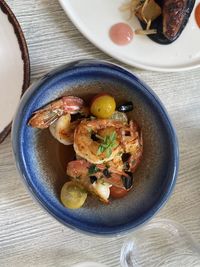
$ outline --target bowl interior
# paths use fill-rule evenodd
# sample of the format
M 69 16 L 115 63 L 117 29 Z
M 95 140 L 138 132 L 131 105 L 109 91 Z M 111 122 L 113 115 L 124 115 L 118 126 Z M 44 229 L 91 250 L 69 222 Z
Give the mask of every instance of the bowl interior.
M 146 86 L 137 78 L 126 71 L 115 66 L 103 64 L 79 64 L 72 66 L 65 66 L 52 73 L 44 78 L 32 87 L 25 95 L 18 110 L 13 127 L 13 145 L 18 167 L 26 184 L 37 199 L 47 210 L 59 220 L 70 227 L 74 228 L 87 232 L 98 234 L 112 234 L 127 230 L 137 226 L 152 216 L 166 200 L 173 186 L 176 172 L 176 155 L 175 138 L 173 130 L 169 120 L 164 110 L 158 103 L 159 101 L 151 91 L 147 91 Z M 59 143 L 53 138 L 48 130 L 38 130 L 27 126 L 27 122 L 33 112 L 44 105 L 64 95 L 73 95 L 81 97 L 89 102 L 92 96 L 100 92 L 108 92 L 114 96 L 117 103 L 122 103 L 125 101 L 132 101 L 134 105 L 134 110 L 128 114 L 129 118 L 133 119 L 137 121 L 142 130 L 144 142 L 144 149 L 143 158 L 138 168 L 134 174 L 135 180 L 134 186 L 132 190 L 125 198 L 111 201 L 110 205 L 104 205 L 90 196 L 83 208 L 76 210 L 65 209 L 60 202 L 59 198 L 61 187 L 68 179 L 65 173 L 67 162 L 74 159 L 74 152 L 72 146 L 65 146 Z

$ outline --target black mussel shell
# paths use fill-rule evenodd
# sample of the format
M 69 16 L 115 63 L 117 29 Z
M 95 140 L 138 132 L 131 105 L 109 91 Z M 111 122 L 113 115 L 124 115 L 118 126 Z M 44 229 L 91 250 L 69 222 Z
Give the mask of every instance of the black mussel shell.
M 133 110 L 133 104 L 130 100 L 130 102 L 127 102 L 118 106 L 117 107 L 117 111 L 122 112 L 129 112 Z
M 153 21 L 151 25 L 151 29 L 157 29 L 157 33 L 148 35 L 149 38 L 155 42 L 165 45 L 173 43 L 181 34 L 185 27 L 189 19 L 191 13 L 193 9 L 195 2 L 195 0 L 183 0 L 187 2 L 186 4 L 186 8 L 185 15 L 182 22 L 180 23 L 182 24 L 177 34 L 173 40 L 170 40 L 165 37 L 163 33 L 163 19 L 162 15 L 157 18 L 157 19 Z M 159 7 L 163 8 L 163 2 L 168 0 L 158 0 L 156 2 L 161 6 Z M 143 29 L 145 30 L 146 28 L 146 23 L 140 21 L 140 23 Z

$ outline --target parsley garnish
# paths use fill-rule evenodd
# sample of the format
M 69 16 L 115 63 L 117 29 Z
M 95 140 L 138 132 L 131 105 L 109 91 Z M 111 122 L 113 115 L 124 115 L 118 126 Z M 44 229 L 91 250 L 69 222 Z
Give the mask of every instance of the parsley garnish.
M 91 116 L 90 115 L 90 120 L 95 120 L 96 118 L 97 117 Z
M 92 164 L 88 169 L 88 174 L 89 176 L 94 174 L 100 171 L 98 167 L 97 169 L 97 166 L 94 164 Z
M 106 156 L 109 158 L 110 157 L 112 153 L 112 149 L 116 147 L 117 147 L 116 137 L 116 133 L 115 131 L 113 132 L 109 135 L 108 135 L 104 137 L 105 138 L 101 137 L 102 142 L 99 146 L 97 153 L 97 155 L 99 155 L 103 153 L 104 152 L 106 152 Z
M 93 133 L 91 132 L 93 131 L 91 127 L 89 127 L 88 130 L 89 133 Z

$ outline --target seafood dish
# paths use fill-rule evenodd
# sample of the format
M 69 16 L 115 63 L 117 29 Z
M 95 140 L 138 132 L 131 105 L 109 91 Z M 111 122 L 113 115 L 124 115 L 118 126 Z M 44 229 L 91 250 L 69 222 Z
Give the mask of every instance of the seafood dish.
M 83 99 L 75 96 L 64 96 L 48 104 L 42 108 L 34 112 L 28 122 L 29 127 L 41 129 L 48 129 L 54 138 L 65 146 L 72 145 L 75 153 L 75 159 L 66 163 L 66 173 L 67 177 L 60 194 L 61 203 L 68 208 L 74 209 L 82 207 L 86 200 L 89 194 L 97 198 L 103 203 L 108 204 L 113 199 L 125 197 L 133 187 L 134 181 L 134 173 L 138 166 L 141 160 L 143 151 L 143 140 L 141 130 L 137 122 L 130 119 L 128 113 L 133 110 L 133 102 L 126 102 L 118 105 L 113 97 L 107 93 L 102 93 L 94 96 L 90 103 L 86 103 Z
M 142 28 L 135 31 L 136 34 L 140 34 L 147 35 L 151 39 L 156 42 L 162 44 L 169 44 L 173 42 L 180 36 L 186 25 L 189 19 L 191 13 L 195 4 L 195 0 L 131 0 L 130 2 L 122 7 L 122 10 L 130 10 L 131 16 L 134 15 L 138 18 Z

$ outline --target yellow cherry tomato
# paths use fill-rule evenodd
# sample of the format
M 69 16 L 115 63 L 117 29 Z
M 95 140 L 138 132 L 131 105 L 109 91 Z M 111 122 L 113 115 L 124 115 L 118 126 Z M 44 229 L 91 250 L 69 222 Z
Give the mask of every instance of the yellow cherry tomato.
M 70 182 L 66 182 L 63 186 L 61 190 L 61 194 L 60 196 L 62 204 L 66 207 L 72 209 L 77 209 L 81 207 L 84 203 L 87 197 L 87 194 L 83 187 L 71 181 Z
M 99 94 L 93 99 L 90 110 L 92 114 L 98 118 L 106 119 L 111 117 L 114 112 L 116 107 L 116 103 L 114 98 L 111 96 L 107 94 Z

